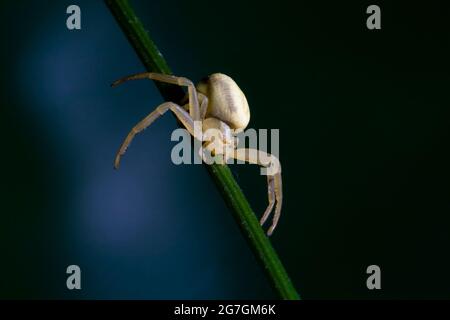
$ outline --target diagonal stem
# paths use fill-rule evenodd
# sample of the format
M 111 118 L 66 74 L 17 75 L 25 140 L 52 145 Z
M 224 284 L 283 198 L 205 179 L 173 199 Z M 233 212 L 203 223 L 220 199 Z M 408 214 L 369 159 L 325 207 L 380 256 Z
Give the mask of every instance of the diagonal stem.
M 292 300 L 300 299 L 276 252 L 265 234 L 247 200 L 227 165 L 212 164 L 214 165 L 205 165 L 220 191 L 226 203 L 232 210 L 233 215 L 256 257 L 258 261 L 263 267 L 271 283 L 281 299 Z M 138 18 L 127 0 L 105 0 L 106 4 L 114 16 L 128 40 L 135 50 L 147 71 L 168 74 L 172 73 L 167 63 Z M 178 87 L 156 82 L 157 87 L 166 101 L 179 102 L 184 95 L 184 91 Z

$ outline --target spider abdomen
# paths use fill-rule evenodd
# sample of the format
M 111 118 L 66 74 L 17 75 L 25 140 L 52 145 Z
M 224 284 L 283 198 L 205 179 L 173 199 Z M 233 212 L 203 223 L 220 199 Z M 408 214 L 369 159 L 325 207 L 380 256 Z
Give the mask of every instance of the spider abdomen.
M 224 74 L 216 73 L 208 77 L 208 79 L 202 82 L 197 86 L 197 90 L 208 97 L 208 107 L 206 117 L 213 117 L 225 122 L 233 129 L 240 131 L 246 128 L 250 119 L 250 112 L 247 100 L 244 94 L 232 78 Z

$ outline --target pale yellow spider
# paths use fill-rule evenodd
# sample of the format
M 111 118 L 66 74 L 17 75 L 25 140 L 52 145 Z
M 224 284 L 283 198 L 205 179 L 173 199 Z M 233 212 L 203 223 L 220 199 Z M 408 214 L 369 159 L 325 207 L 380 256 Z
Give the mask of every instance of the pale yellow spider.
M 135 135 L 149 126 L 159 117 L 170 109 L 184 126 L 190 134 L 203 143 L 203 148 L 210 151 L 214 155 L 223 156 L 224 161 L 231 158 L 256 164 L 269 169 L 267 175 L 269 204 L 260 221 L 261 225 L 265 223 L 275 205 L 275 212 L 272 224 L 267 233 L 270 237 L 273 232 L 279 220 L 282 204 L 282 189 L 281 168 L 278 158 L 263 151 L 243 148 L 237 149 L 231 129 L 236 133 L 243 131 L 248 125 L 250 118 L 250 110 L 245 96 L 233 79 L 226 75 L 219 73 L 212 74 L 196 86 L 187 78 L 155 73 L 139 73 L 115 81 L 112 86 L 116 86 L 128 80 L 145 79 L 150 79 L 171 84 L 188 87 L 188 92 L 186 98 L 188 102 L 182 107 L 172 102 L 164 102 L 134 127 L 123 142 L 116 156 L 114 165 L 117 170 L 119 166 L 121 157 L 125 152 Z M 210 140 L 205 140 L 203 134 L 210 129 L 220 130 L 220 141 L 225 148 L 211 148 Z M 202 128 L 200 136 L 194 129 L 196 123 L 200 123 Z M 216 151 L 226 149 L 232 151 L 223 153 Z

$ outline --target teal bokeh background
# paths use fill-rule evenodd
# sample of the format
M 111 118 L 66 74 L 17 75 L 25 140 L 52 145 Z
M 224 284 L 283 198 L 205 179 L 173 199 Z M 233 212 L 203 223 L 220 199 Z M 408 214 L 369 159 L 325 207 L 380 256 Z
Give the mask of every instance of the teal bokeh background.
M 382 3 L 382 30 L 369 31 L 365 26 L 367 3 L 315 3 L 278 1 L 269 5 L 258 2 L 165 1 L 131 2 L 175 73 L 196 81 L 212 72 L 223 72 L 233 77 L 246 94 L 252 110 L 251 128 L 279 128 L 285 199 L 282 217 L 272 240 L 302 298 L 448 298 L 450 294 L 448 268 L 450 190 L 449 151 L 449 43 L 448 12 L 438 0 L 415 6 L 408 2 Z M 170 134 L 177 123 L 168 115 L 138 137 L 130 148 L 119 171 L 111 169 L 115 151 L 130 128 L 163 100 L 150 82 L 136 82 L 112 90 L 108 85 L 117 78 L 144 69 L 102 1 L 76 1 L 82 11 L 82 31 L 68 31 L 65 26 L 67 1 L 26 1 L 1 5 L 2 42 L 1 61 L 2 202 L 0 220 L 0 298 L 129 298 L 160 299 L 275 298 L 273 293 L 221 197 L 202 166 L 174 166 L 170 161 Z M 233 166 L 233 171 L 256 213 L 262 213 L 266 205 L 266 183 L 255 166 Z M 82 268 L 82 291 L 67 291 L 65 268 L 72 263 Z M 382 269 L 382 291 L 366 290 L 366 268 L 375 263 Z

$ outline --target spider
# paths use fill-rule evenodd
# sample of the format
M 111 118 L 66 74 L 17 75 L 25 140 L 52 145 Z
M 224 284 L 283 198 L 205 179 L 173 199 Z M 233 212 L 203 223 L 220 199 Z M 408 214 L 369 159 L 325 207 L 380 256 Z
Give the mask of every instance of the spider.
M 277 157 L 266 152 L 254 149 L 237 148 L 234 133 L 242 132 L 248 125 L 250 118 L 250 110 L 245 96 L 234 80 L 225 74 L 215 73 L 204 79 L 195 86 L 192 81 L 186 78 L 163 74 L 146 72 L 132 75 L 119 79 L 112 84 L 112 88 L 129 80 L 148 79 L 181 86 L 187 87 L 188 91 L 184 100 L 187 103 L 181 106 L 173 102 L 164 102 L 146 117 L 133 127 L 119 149 L 115 158 L 114 167 L 119 168 L 121 157 L 126 151 L 136 134 L 144 130 L 167 111 L 170 109 L 191 135 L 204 144 L 202 150 L 210 151 L 212 155 L 222 157 L 223 164 L 230 158 L 259 165 L 267 169 L 268 198 L 269 202 L 268 206 L 260 220 L 261 226 L 266 222 L 275 205 L 275 211 L 272 223 L 267 232 L 268 237 L 272 234 L 278 222 L 281 213 L 282 199 L 282 189 L 281 166 Z M 220 133 L 219 139 L 214 139 L 216 148 L 203 135 L 210 129 L 214 129 Z M 195 130 L 197 124 L 201 125 L 201 130 Z M 201 158 L 206 162 L 203 152 Z M 217 142 L 222 148 L 217 149 Z

